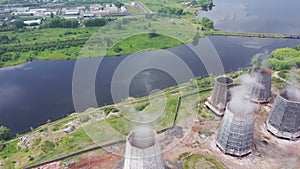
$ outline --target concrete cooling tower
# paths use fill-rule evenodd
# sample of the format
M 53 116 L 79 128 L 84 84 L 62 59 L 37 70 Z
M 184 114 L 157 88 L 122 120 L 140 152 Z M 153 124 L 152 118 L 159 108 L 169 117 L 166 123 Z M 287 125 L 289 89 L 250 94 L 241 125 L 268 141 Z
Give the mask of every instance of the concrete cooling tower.
M 259 103 L 266 103 L 270 101 L 272 97 L 271 92 L 271 72 L 269 69 L 260 67 L 257 67 L 253 69 L 251 75 L 256 81 L 256 83 L 250 84 L 248 92 L 246 96 L 246 98 L 254 102 Z
M 269 115 L 266 123 L 267 127 L 268 130 L 275 135 L 279 137 L 290 139 L 295 139 L 300 136 L 300 97 L 295 90 L 289 91 L 285 89 L 280 92 L 276 98 L 275 102 Z
M 233 85 L 233 81 L 232 79 L 228 77 L 220 76 L 215 79 L 214 87 L 212 96 L 207 99 L 207 102 L 205 102 L 206 106 L 210 109 L 215 113 L 220 116 L 222 116 L 223 115 L 228 102 L 230 99 L 230 89 Z
M 124 169 L 163 169 L 165 168 L 163 159 L 161 149 L 159 142 L 155 140 L 156 132 L 151 129 L 145 128 L 139 128 L 141 129 L 134 130 L 130 133 L 126 140 L 126 148 L 124 165 Z
M 223 153 L 228 154 L 236 156 L 243 156 L 248 154 L 252 152 L 253 133 L 254 127 L 254 121 L 253 112 L 249 110 L 249 113 L 233 112 L 230 109 L 228 104 L 228 106 L 223 117 L 221 127 L 218 134 L 217 139 L 217 145 L 221 150 Z

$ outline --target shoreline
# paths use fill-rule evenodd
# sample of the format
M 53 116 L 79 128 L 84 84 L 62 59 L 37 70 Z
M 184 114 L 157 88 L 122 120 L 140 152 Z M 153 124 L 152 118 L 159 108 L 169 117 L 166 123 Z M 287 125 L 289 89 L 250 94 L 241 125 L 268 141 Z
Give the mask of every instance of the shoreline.
M 234 32 L 222 31 L 218 30 L 216 31 L 203 31 L 204 35 L 209 36 L 230 36 L 247 37 L 265 38 L 271 38 L 278 39 L 276 38 L 293 39 L 300 39 L 300 34 L 285 34 L 269 33 L 265 33 L 247 32 Z
M 221 36 L 228 37 L 226 36 L 243 37 L 263 38 L 278 39 L 290 39 L 295 40 L 300 39 L 300 35 L 294 34 L 295 35 L 289 34 L 281 34 L 265 33 L 245 32 L 230 32 L 222 31 L 216 30 L 218 31 L 202 31 L 199 33 L 203 33 L 204 36 L 198 39 L 203 38 L 207 36 Z M 56 61 L 65 60 L 73 60 L 89 58 L 93 58 L 112 57 L 118 57 L 122 55 L 129 55 L 135 53 L 143 52 L 146 51 L 164 49 L 168 49 L 179 46 L 188 44 L 186 43 L 181 43 L 183 44 L 178 44 L 170 46 L 171 47 L 153 48 L 139 51 L 131 52 L 125 52 L 114 55 L 109 55 L 94 57 L 96 56 L 88 57 L 79 57 L 81 56 L 73 57 L 73 56 L 65 58 L 66 57 L 58 58 L 52 58 L 54 59 L 48 58 L 33 58 L 32 60 L 28 61 L 14 63 L 11 65 L 3 65 L 0 69 L 0 70 L 13 68 L 11 69 L 17 68 L 23 66 L 23 64 L 26 64 L 31 62 L 34 60 L 58 60 Z M 114 51 L 107 51 L 111 53 Z M 110 48 L 113 49 L 113 48 L 114 47 Z M 118 45 L 117 43 L 116 46 Z

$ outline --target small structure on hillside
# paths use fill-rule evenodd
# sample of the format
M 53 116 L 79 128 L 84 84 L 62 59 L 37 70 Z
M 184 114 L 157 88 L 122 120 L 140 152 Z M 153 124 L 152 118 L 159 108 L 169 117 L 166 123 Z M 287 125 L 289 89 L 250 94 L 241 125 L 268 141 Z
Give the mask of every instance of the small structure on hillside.
M 133 130 L 129 135 L 126 140 L 126 147 L 124 163 L 124 169 L 163 169 L 165 168 L 160 145 L 158 141 L 155 139 L 156 133 L 156 132 L 151 129 L 143 127 L 136 130 Z
M 266 122 L 266 124 L 268 131 L 279 137 L 290 139 L 295 139 L 300 136 L 300 102 L 299 98 L 300 96 L 296 96 L 294 97 L 292 96 L 298 93 L 295 90 L 289 91 L 285 89 L 280 92 L 277 96 L 274 104 Z
M 219 132 L 217 138 L 217 145 L 221 150 L 223 153 L 228 154 L 236 156 L 243 156 L 248 154 L 252 152 L 253 137 L 254 125 L 254 120 L 253 111 L 250 110 L 249 113 L 239 112 L 235 112 L 231 111 L 230 107 L 229 103 L 225 112 Z
M 265 103 L 269 102 L 272 98 L 271 89 L 271 70 L 261 67 L 256 67 L 252 70 L 251 75 L 256 81 L 256 83 L 254 83 L 250 84 L 246 98 L 253 102 L 258 103 Z
M 229 102 L 230 98 L 230 89 L 233 85 L 233 81 L 231 78 L 223 76 L 220 76 L 215 79 L 214 87 L 212 96 L 208 98 L 206 102 L 205 101 L 205 105 L 215 113 L 220 116 L 222 116 L 223 115 L 228 102 Z

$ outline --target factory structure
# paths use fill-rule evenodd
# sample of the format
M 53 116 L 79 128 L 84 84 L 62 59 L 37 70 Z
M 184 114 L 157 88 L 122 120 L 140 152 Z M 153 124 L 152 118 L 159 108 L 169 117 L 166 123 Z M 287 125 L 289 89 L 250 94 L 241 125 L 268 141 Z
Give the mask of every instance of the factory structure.
M 274 104 L 270 114 L 269 115 L 266 124 L 268 130 L 275 135 L 282 138 L 291 139 L 295 139 L 300 136 L 300 100 L 296 99 L 291 96 L 289 96 L 288 91 L 285 89 L 280 92 L 277 97 Z
M 226 106 L 230 99 L 230 93 L 229 91 L 230 89 L 233 85 L 233 81 L 231 78 L 224 76 L 220 76 L 215 79 L 214 87 L 212 96 L 208 98 L 206 102 L 205 103 L 206 106 L 210 109 L 216 114 L 220 116 L 223 116 Z
M 247 95 L 245 97 L 250 100 L 256 103 L 265 103 L 269 102 L 272 98 L 271 89 L 271 72 L 269 69 L 261 67 L 256 67 L 252 70 L 251 75 L 251 77 L 256 80 L 257 83 L 254 83 L 250 84 Z
M 254 126 L 255 122 L 254 114 L 256 110 L 256 107 L 255 103 L 259 104 L 268 103 L 272 100 L 271 85 L 271 70 L 257 67 L 252 70 L 250 77 L 256 80 L 256 82 L 245 85 L 242 82 L 242 85 L 235 87 L 233 80 L 231 78 L 224 76 L 217 77 L 214 84 L 213 93 L 206 101 L 206 106 L 219 116 L 223 116 L 219 131 L 216 137 L 216 145 L 224 154 L 238 157 L 242 157 L 252 153 L 253 149 Z M 142 127 L 141 129 L 133 130 L 126 139 L 126 146 L 123 169 L 164 169 L 165 166 L 160 144 L 155 138 L 157 134 L 153 129 L 146 129 Z M 300 136 L 300 97 L 295 98 L 289 95 L 286 89 L 280 92 L 277 97 L 270 113 L 266 121 L 266 127 L 268 131 L 280 138 L 284 138 L 294 140 Z
M 230 106 L 229 104 L 225 112 L 219 132 L 217 138 L 217 146 L 226 154 L 234 155 L 235 156 L 243 156 L 248 154 L 252 151 L 254 123 L 253 111 L 248 112 L 250 113 L 238 112 L 234 112 L 230 110 Z
M 164 169 L 165 167 L 161 149 L 159 142 L 155 139 L 156 133 L 154 130 L 148 128 L 144 128 L 142 127 L 132 131 L 129 135 L 126 140 L 126 147 L 124 161 L 124 165 L 123 169 Z
M 241 157 L 246 155 L 252 152 L 254 125 L 254 115 L 255 109 L 253 106 L 253 110 L 241 111 L 239 112 L 235 109 L 231 108 L 231 102 L 235 102 L 237 100 L 232 99 L 233 95 L 230 90 L 234 86 L 233 81 L 231 78 L 223 76 L 224 77 L 217 77 L 214 84 L 213 93 L 205 102 L 206 106 L 216 114 L 220 116 L 224 115 L 222 121 L 216 140 L 216 146 L 225 154 Z M 265 124 L 267 130 L 271 133 L 278 137 L 293 140 L 297 139 L 300 135 L 300 97 L 293 97 L 288 94 L 287 88 L 284 90 L 280 91 L 273 105 Z M 245 88 L 245 92 L 239 92 L 244 94 L 243 95 L 239 104 L 245 107 L 247 103 L 258 104 L 270 103 L 272 101 L 271 80 L 271 70 L 260 67 L 255 67 L 251 72 L 249 81 L 254 80 L 256 82 L 248 82 Z M 299 90 L 296 86 L 295 90 Z M 293 92 L 293 90 L 289 92 Z

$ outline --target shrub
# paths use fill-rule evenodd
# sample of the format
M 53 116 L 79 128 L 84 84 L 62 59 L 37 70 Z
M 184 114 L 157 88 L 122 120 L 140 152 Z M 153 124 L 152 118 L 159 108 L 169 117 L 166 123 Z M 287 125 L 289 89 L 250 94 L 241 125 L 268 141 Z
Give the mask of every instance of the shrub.
M 51 151 L 55 148 L 55 144 L 54 143 L 47 140 L 48 141 L 45 141 L 42 145 L 42 151 L 46 153 L 50 152 Z

